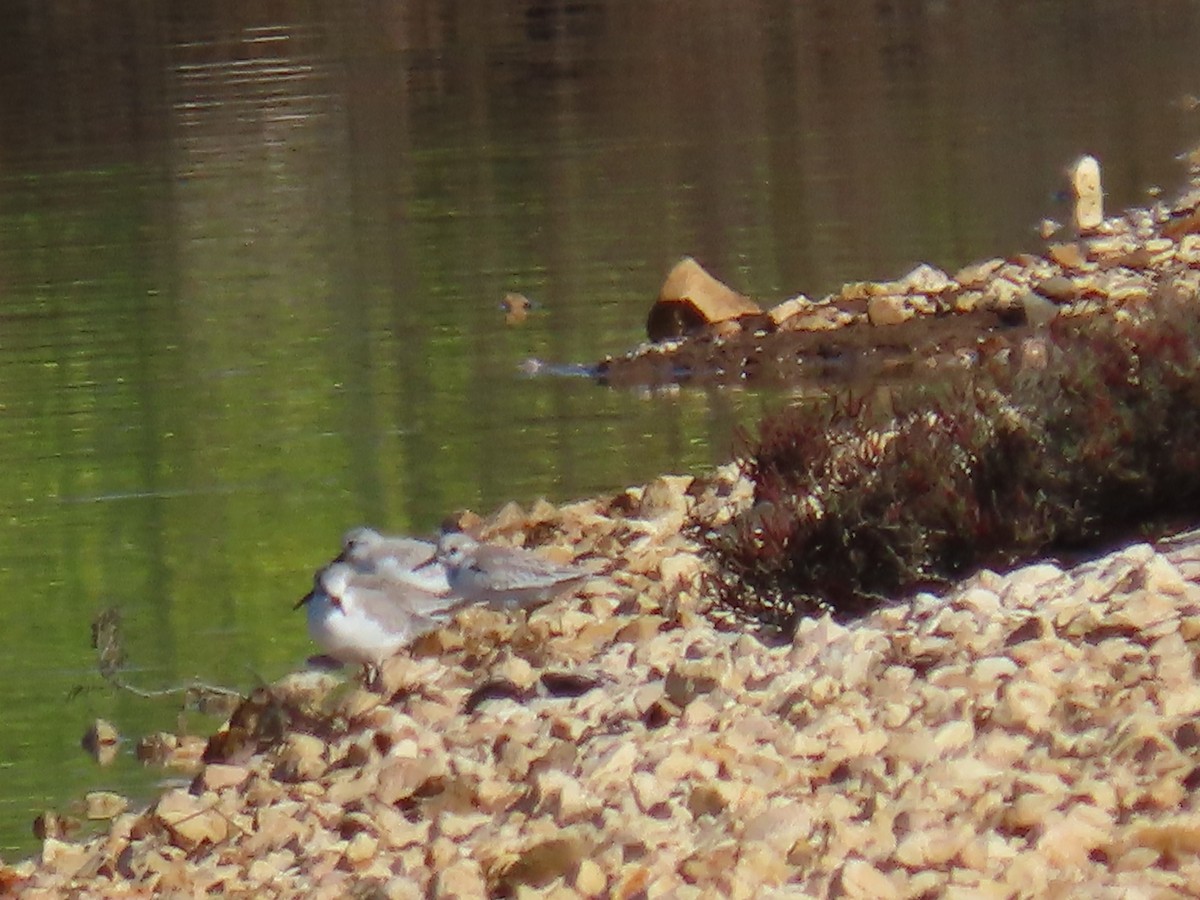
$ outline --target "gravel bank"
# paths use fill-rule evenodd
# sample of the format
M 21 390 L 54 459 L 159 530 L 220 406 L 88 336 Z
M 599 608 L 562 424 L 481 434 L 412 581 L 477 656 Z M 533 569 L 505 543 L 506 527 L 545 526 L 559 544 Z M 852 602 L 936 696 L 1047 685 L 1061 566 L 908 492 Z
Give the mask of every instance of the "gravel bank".
M 847 626 L 810 619 L 784 647 L 716 626 L 699 611 L 697 548 L 679 530 L 688 515 L 719 523 L 748 499 L 748 488 L 729 466 L 710 479 L 668 478 L 611 498 L 566 506 L 504 510 L 483 529 L 498 542 L 534 535 L 553 553 L 613 560 L 612 571 L 521 622 L 480 610 L 385 666 L 383 696 L 308 674 L 284 680 L 214 740 L 189 789 L 169 790 L 147 809 L 115 816 L 109 834 L 79 843 L 48 837 L 40 858 L 0 868 L 0 888 L 25 897 L 187 895 L 279 897 L 541 897 L 972 896 L 1172 896 L 1200 891 L 1200 814 L 1191 793 L 1200 781 L 1200 689 L 1195 676 L 1200 645 L 1200 538 L 1191 534 L 1157 547 L 1138 543 L 1066 570 L 1045 561 L 1002 575 L 982 571 L 941 599 L 924 594 Z

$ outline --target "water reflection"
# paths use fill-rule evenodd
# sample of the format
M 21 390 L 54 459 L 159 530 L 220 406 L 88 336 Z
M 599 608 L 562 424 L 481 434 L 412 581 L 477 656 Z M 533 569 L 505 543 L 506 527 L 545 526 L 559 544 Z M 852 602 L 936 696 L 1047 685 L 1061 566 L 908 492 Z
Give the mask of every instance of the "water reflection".
M 64 3 L 26 3 L 0 36 L 0 400 L 5 430 L 0 545 L 0 627 L 12 651 L 1 658 L 0 853 L 32 850 L 27 824 L 36 812 L 97 786 L 142 790 L 160 774 L 143 771 L 125 754 L 115 770 L 98 772 L 76 747 L 90 717 L 105 714 L 130 735 L 177 724 L 174 709 L 95 689 L 65 700 L 74 685 L 98 686 L 87 641 L 90 616 L 111 602 L 123 606 L 134 680 L 154 686 L 197 677 L 246 687 L 294 668 L 309 650 L 302 618 L 284 615 L 347 526 L 362 521 L 400 530 L 428 530 L 450 509 L 608 492 L 666 471 L 693 470 L 726 455 L 734 429 L 775 400 L 754 394 L 692 393 L 644 398 L 575 379 L 523 379 L 520 361 L 591 362 L 636 344 L 659 279 L 686 253 L 740 290 L 771 302 L 801 290 L 816 296 L 848 280 L 899 275 L 919 259 L 949 266 L 1034 244 L 1029 226 L 1047 213 L 1061 165 L 1086 148 L 1103 159 L 1111 205 L 1132 204 L 1149 184 L 1176 180 L 1172 156 L 1196 140 L 1200 127 L 1169 102 L 1197 85 L 1195 4 L 1021 3 L 983 8 L 934 3 L 867 4 L 559 2 L 317 5 L 284 3 L 169 8 L 118 3 L 91 17 Z M 542 304 L 520 328 L 506 328 L 496 304 L 513 289 Z

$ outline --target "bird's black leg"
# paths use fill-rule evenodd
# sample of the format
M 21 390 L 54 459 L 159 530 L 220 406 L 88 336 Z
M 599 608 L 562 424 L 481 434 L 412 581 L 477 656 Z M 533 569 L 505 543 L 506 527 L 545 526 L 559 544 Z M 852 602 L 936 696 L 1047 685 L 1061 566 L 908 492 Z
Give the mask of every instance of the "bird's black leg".
M 364 687 L 368 690 L 375 692 L 382 692 L 383 687 L 382 682 L 382 674 L 380 665 L 368 663 L 364 664 L 363 679 Z

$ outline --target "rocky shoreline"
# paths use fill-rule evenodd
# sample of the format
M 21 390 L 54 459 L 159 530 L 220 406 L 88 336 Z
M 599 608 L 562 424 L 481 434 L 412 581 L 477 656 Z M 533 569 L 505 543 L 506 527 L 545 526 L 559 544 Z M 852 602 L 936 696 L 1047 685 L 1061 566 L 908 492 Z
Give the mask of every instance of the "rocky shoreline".
M 1091 219 L 1071 237 L 1049 233 L 1042 251 L 971 263 L 952 274 L 923 263 L 896 281 L 847 283 L 839 292 L 814 300 L 801 293 L 765 310 L 709 275 L 692 259 L 683 259 L 668 276 L 647 322 L 649 341 L 623 355 L 604 359 L 594 369 L 600 382 L 620 387 L 659 386 L 671 384 L 774 387 L 825 390 L 830 386 L 928 378 L 932 370 L 973 365 L 999 356 L 1019 355 L 1023 345 L 1055 316 L 1078 317 L 1141 307 L 1165 288 L 1194 298 L 1200 295 L 1200 181 L 1194 181 L 1174 202 L 1128 211 L 1118 217 Z
M 1130 888 L 1175 895 L 1200 887 L 1200 812 L 1191 795 L 1200 778 L 1200 690 L 1194 677 L 1200 640 L 1200 537 L 1194 532 L 1155 547 L 1140 542 L 1068 569 L 1046 561 L 1007 573 L 979 572 L 943 599 L 922 594 L 843 627 L 827 619 L 803 621 L 792 642 L 775 646 L 702 616 L 697 548 L 681 530 L 688 518 L 718 525 L 749 500 L 748 486 L 731 465 L 706 479 L 668 478 L 606 499 L 523 511 L 511 505 L 481 528 L 494 541 L 537 535 L 547 544 L 619 562 L 576 595 L 520 621 L 478 610 L 384 667 L 384 694 L 334 687 L 329 676 L 297 675 L 273 687 L 253 718 L 241 711 L 213 741 L 189 788 L 170 789 L 146 810 L 118 814 L 106 835 L 82 842 L 47 837 L 40 858 L 0 868 L 0 887 L 27 897 L 175 894 L 292 897 L 552 896 L 639 897 L 826 895 L 834 891 L 855 897 L 1121 895 Z
M 846 624 L 807 618 L 784 643 L 749 631 L 710 610 L 698 533 L 725 525 L 751 504 L 753 488 L 732 463 L 704 477 L 672 476 L 610 496 L 564 505 L 507 506 L 490 519 L 461 523 L 490 541 L 537 547 L 559 561 L 605 561 L 604 570 L 569 597 L 523 618 L 473 609 L 384 666 L 378 694 L 317 672 L 294 675 L 246 700 L 195 761 L 191 786 L 168 790 L 142 811 L 113 809 L 107 834 L 77 841 L 48 831 L 38 858 L 0 866 L 0 893 L 37 898 L 220 894 L 262 897 L 728 897 L 845 895 L 855 897 L 1168 896 L 1200 892 L 1200 810 L 1192 794 L 1200 782 L 1200 531 L 1156 543 L 1135 542 L 1074 566 L 1042 561 L 1004 573 L 979 571 L 941 597 L 921 593 Z M 979 264 L 977 285 L 959 272 L 952 287 L 846 288 L 839 299 L 795 313 L 833 322 L 853 298 L 868 328 L 875 312 L 931 306 L 930 321 L 1020 309 L 1022 320 L 1003 328 L 1035 328 L 1050 301 L 1055 315 L 1138 303 L 1170 283 L 1200 294 L 1200 194 L 1173 208 L 1103 222 L 1093 235 L 1037 258 Z M 741 328 L 641 352 L 677 370 L 680 347 L 729 346 Z M 780 323 L 742 334 L 757 343 L 788 330 Z M 991 352 L 985 337 L 971 339 L 971 353 Z

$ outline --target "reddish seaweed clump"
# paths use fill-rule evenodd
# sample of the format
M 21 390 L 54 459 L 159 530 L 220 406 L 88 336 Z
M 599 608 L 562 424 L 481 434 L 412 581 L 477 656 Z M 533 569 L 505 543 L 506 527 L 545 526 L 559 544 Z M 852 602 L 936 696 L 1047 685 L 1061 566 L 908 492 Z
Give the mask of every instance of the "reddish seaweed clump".
M 705 534 L 705 544 L 718 563 L 710 584 L 719 608 L 789 633 L 802 617 L 829 611 L 842 620 L 859 616 L 889 599 L 951 581 L 980 566 L 1006 566 L 1040 554 L 1083 547 L 1173 515 L 1194 517 L 1200 490 L 1200 323 L 1193 297 L 1165 290 L 1143 307 L 1084 317 L 1058 317 L 1014 352 L 990 358 L 973 370 L 950 372 L 938 384 L 877 389 L 865 397 L 843 394 L 814 404 L 791 406 L 763 420 L 756 438 L 745 438 L 741 466 L 754 485 L 754 504 L 725 527 Z

